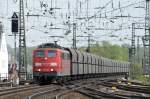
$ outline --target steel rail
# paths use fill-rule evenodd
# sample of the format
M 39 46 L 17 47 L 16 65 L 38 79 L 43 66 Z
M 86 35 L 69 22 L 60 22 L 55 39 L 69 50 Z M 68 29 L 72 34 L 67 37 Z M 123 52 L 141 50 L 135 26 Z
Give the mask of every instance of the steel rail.
M 85 95 L 89 96 L 95 99 L 107 98 L 120 99 L 129 99 L 129 97 L 121 96 L 110 93 L 106 93 L 99 90 L 94 89 L 89 87 L 84 87 L 83 90 L 79 90 L 76 92 L 78 92 Z
M 9 89 L 1 90 L 0 91 L 0 96 L 9 95 L 15 93 L 26 91 L 35 89 L 40 88 L 44 88 L 48 86 L 49 85 L 42 87 L 44 86 L 38 86 L 34 85 L 36 86 L 23 87 L 17 87 Z
M 56 91 L 61 89 L 60 88 L 56 88 L 54 89 L 49 90 L 42 92 L 36 93 L 28 97 L 28 99 L 34 99 L 35 98 L 36 99 L 36 97 L 46 94 L 50 92 Z
M 108 82 L 104 82 L 106 83 L 99 83 L 99 85 L 107 86 L 110 87 L 115 86 L 119 89 L 130 91 L 143 93 L 148 94 L 150 94 L 150 90 L 149 87 L 145 87 L 131 86 L 121 85 L 114 83 Z

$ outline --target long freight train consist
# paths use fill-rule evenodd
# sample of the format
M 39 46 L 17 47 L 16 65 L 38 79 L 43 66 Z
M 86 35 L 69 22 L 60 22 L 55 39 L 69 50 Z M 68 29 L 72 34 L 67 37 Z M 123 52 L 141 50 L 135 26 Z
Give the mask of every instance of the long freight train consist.
M 36 81 L 52 81 L 50 80 L 62 81 L 65 79 L 77 79 L 81 78 L 100 77 L 122 75 L 126 76 L 129 72 L 130 63 L 128 62 L 117 61 L 115 60 L 109 59 L 102 57 L 97 56 L 89 53 L 79 51 L 79 50 L 67 48 L 63 48 L 59 46 L 52 43 L 47 43 L 40 45 L 37 49 L 33 51 L 33 76 Z

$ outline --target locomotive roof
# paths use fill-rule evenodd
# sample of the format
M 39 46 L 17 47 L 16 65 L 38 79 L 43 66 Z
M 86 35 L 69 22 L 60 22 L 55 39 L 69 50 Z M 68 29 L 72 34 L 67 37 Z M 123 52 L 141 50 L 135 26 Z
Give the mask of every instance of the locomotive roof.
M 39 44 L 38 48 L 55 48 L 64 49 L 64 48 L 56 44 L 52 43 L 44 43 L 40 45 Z

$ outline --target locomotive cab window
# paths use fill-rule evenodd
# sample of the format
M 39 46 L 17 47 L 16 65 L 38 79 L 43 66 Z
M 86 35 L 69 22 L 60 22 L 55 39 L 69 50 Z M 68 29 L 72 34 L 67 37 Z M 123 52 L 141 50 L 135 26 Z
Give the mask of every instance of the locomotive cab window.
M 35 52 L 35 57 L 44 57 L 45 56 L 44 51 L 40 50 Z
M 50 50 L 48 52 L 48 57 L 55 57 L 56 55 L 56 51 Z

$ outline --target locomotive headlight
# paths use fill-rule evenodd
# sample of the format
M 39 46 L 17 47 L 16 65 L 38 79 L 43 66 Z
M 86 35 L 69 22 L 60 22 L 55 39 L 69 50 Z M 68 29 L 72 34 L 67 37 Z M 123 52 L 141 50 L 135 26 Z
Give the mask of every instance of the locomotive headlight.
M 47 57 L 43 58 L 46 60 L 47 60 Z
M 54 66 L 53 67 L 57 66 L 57 63 L 56 62 L 52 62 L 51 64 L 50 62 L 50 66 Z
M 41 69 L 38 69 L 38 71 L 41 71 Z
M 55 70 L 53 69 L 49 70 L 52 72 Z
M 35 63 L 35 66 L 41 66 L 43 64 L 41 63 Z

